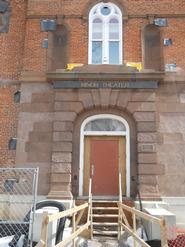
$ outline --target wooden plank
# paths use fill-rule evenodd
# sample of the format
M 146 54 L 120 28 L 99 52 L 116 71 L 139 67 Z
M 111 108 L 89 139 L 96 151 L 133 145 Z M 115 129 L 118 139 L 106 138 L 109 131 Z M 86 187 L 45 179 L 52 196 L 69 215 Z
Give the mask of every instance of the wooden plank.
M 133 231 L 133 230 L 129 228 L 125 225 L 122 223 L 121 224 L 122 226 L 125 230 L 126 231 L 132 236 L 134 237 L 134 239 L 144 247 L 151 247 L 146 243 L 145 242 L 145 241 L 137 236 Z
M 82 210 L 81 210 L 79 215 L 77 216 L 76 223 L 76 227 L 78 225 L 84 213 L 85 209 L 84 209 Z
M 131 227 L 128 221 L 124 212 L 122 208 L 121 209 L 121 214 L 125 223 L 127 226 L 127 227 L 131 228 Z
M 90 175 L 91 171 L 90 173 L 90 143 L 91 137 L 86 136 L 84 142 L 84 166 L 83 183 L 83 195 L 88 195 L 88 194 Z
M 35 247 L 45 247 L 46 245 L 46 243 L 44 241 L 40 240 Z
M 121 175 L 122 177 L 121 172 L 122 171 L 119 171 L 119 202 L 122 203 L 122 182 Z M 120 167 L 120 164 L 119 165 Z M 119 167 L 119 169 L 120 169 L 120 168 Z
M 152 216 L 140 211 L 130 207 L 123 204 L 118 203 L 118 204 L 121 208 L 126 210 L 132 213 L 135 213 L 136 215 L 145 219 L 153 222 L 160 225 L 160 227 L 163 223 L 162 224 L 162 219 L 160 219 L 156 217 Z
M 92 203 L 92 180 L 90 177 L 89 182 L 89 196 L 88 201 L 89 205 L 87 217 L 87 221 L 91 220 L 90 219 L 90 216 L 92 204 L 91 201 Z
M 136 223 L 136 216 L 133 212 L 132 216 L 133 220 L 133 229 L 135 234 L 137 234 Z M 136 247 L 136 241 L 134 237 L 134 247 Z
M 164 247 L 168 247 L 167 234 L 166 223 L 164 217 L 162 220 L 162 223 L 160 227 L 161 231 L 161 246 Z
M 86 224 L 81 227 L 69 237 L 63 240 L 59 243 L 56 245 L 54 246 L 57 247 L 65 247 L 66 245 L 67 244 L 72 241 L 81 233 L 90 226 L 90 222 L 87 222 Z
M 74 213 L 72 217 L 72 233 L 74 234 L 76 231 L 76 224 L 75 219 L 76 217 L 76 213 Z M 75 239 L 73 239 L 73 247 L 75 247 L 75 243 L 76 243 Z
M 48 222 L 50 222 L 56 220 L 57 220 L 66 216 L 69 216 L 73 214 L 73 213 L 77 213 L 79 211 L 84 209 L 88 207 L 89 204 L 87 203 L 85 203 L 81 205 L 73 208 L 71 209 L 69 209 L 65 211 L 54 214 L 48 217 Z
M 126 140 L 125 136 L 121 136 L 120 138 L 119 136 L 119 163 L 121 175 L 121 184 L 122 192 L 121 196 L 124 195 L 126 195 Z
M 41 232 L 40 241 L 39 241 L 41 246 L 46 246 L 47 240 L 48 223 L 49 217 L 48 212 L 44 212 L 42 216 L 42 221 Z

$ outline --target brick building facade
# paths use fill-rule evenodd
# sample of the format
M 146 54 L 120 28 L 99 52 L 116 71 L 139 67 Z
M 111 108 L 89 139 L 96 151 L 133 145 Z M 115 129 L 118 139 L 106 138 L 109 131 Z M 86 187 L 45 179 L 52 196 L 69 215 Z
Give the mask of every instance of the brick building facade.
M 1 59 L 0 68 L 0 138 L 0 164 L 3 168 L 7 166 L 24 167 L 40 167 L 39 194 L 54 198 L 70 199 L 74 196 L 85 195 L 85 177 L 89 176 L 85 170 L 92 169 L 85 166 L 86 143 L 88 135 L 82 127 L 86 123 L 99 118 L 117 120 L 128 125 L 127 131 L 120 132 L 120 136 L 124 136 L 125 140 L 123 163 L 124 163 L 123 176 L 125 192 L 124 196 L 136 197 L 138 179 L 140 184 L 140 191 L 143 198 L 153 200 L 157 200 L 163 197 L 185 197 L 184 161 L 185 157 L 185 64 L 184 60 L 185 52 L 185 33 L 184 20 L 185 2 L 181 0 L 170 1 L 120 0 L 106 1 L 76 0 L 12 0 L 8 10 L 10 12 L 8 30 L 0 33 L 0 55 Z M 89 63 L 89 14 L 92 8 L 99 4 L 117 6 L 121 13 L 122 26 L 121 30 L 122 62 L 116 65 L 111 65 L 106 62 L 102 65 Z M 44 20 L 52 20 L 56 25 L 51 32 L 44 26 Z M 11 138 L 17 138 L 16 150 L 9 150 L 8 143 Z M 129 62 L 142 63 L 142 71 L 125 65 Z M 66 69 L 67 65 L 76 63 L 85 65 L 71 70 Z M 20 102 L 16 103 L 14 98 L 17 91 L 21 92 Z M 167 23 L 163 25 L 157 24 L 158 18 Z M 119 136 L 119 134 L 110 133 L 110 136 Z M 61 84 L 68 82 L 68 87 Z M 1 18 L 6 13 L 2 11 Z M 96 132 L 98 136 L 105 136 Z

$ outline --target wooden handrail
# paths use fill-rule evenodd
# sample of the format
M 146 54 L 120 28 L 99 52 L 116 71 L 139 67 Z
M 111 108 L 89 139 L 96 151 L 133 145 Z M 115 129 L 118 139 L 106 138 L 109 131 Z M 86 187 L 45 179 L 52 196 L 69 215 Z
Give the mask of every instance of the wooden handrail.
M 158 218 L 145 213 L 138 210 L 134 208 L 132 208 L 126 205 L 118 203 L 120 207 L 126 210 L 131 213 L 133 213 L 138 216 L 147 220 L 150 221 L 154 222 L 154 223 L 162 225 L 162 220 Z
M 149 245 L 142 240 L 136 233 L 136 217 L 139 217 L 152 222 L 159 225 L 161 230 L 161 246 L 164 247 L 168 247 L 166 229 L 166 224 L 164 218 L 158 218 L 150 215 L 146 213 L 140 211 L 134 208 L 132 208 L 119 202 L 118 201 L 119 215 L 119 223 L 120 227 L 123 227 L 130 235 L 134 237 L 134 246 L 136 246 L 136 241 L 140 243 L 143 247 L 149 247 Z M 125 210 L 131 213 L 132 214 L 133 222 L 133 228 L 129 225 L 124 212 L 123 210 Z M 124 220 L 124 224 L 123 222 Z
M 132 236 L 133 236 L 135 240 L 141 244 L 142 246 L 147 247 L 151 247 L 142 239 L 138 237 L 140 236 L 136 236 L 138 235 L 131 229 L 125 225 L 126 224 L 121 223 L 122 226 L 125 230 L 126 231 Z
M 69 209 L 65 211 L 61 212 L 48 216 L 48 222 L 50 222 L 56 220 L 57 220 L 66 216 L 70 216 L 74 213 L 76 213 L 81 210 L 87 208 L 89 206 L 88 203 L 85 203 L 79 206 L 77 206 L 71 209 Z
M 41 233 L 41 237 L 39 243 L 35 246 L 38 247 L 47 247 L 47 236 L 48 224 L 53 221 L 58 220 L 61 218 L 72 215 L 72 225 L 73 227 L 71 236 L 63 240 L 54 247 L 63 247 L 68 243 L 72 241 L 73 241 L 73 246 L 75 246 L 75 238 L 82 232 L 86 229 L 88 229 L 91 223 L 89 219 L 87 219 L 87 223 L 85 225 L 81 226 L 78 227 L 78 222 L 79 224 L 81 218 L 83 214 L 79 211 L 83 211 L 83 213 L 85 209 L 90 207 L 88 202 L 68 210 L 54 214 L 49 216 L 47 212 L 46 211 L 43 215 L 43 219 Z M 78 212 L 80 212 L 77 219 L 75 217 Z
M 65 239 L 56 245 L 54 246 L 57 247 L 65 247 L 67 243 L 71 242 L 72 241 L 81 233 L 86 229 L 89 227 L 90 223 L 91 222 L 87 222 L 86 224 L 82 226 L 77 230 L 73 233 L 72 234 L 69 238 Z
M 72 216 L 72 234 L 67 238 L 63 240 L 54 247 L 63 247 L 67 245 L 65 244 L 72 242 L 74 247 L 76 246 L 76 237 L 85 230 L 89 228 L 90 225 L 91 229 L 91 238 L 92 236 L 92 226 L 93 228 L 92 221 L 92 181 L 90 178 L 89 185 L 89 198 L 88 202 L 83 204 L 79 206 L 75 206 L 75 207 L 62 212 L 57 213 L 49 216 L 47 212 L 43 213 L 43 217 L 40 240 L 36 247 L 47 247 L 47 235 L 48 225 L 49 223 L 60 219 L 64 217 L 71 216 Z M 86 208 L 88 208 L 87 222 L 82 226 L 78 226 Z M 76 217 L 76 216 L 79 211 L 78 217 Z
M 119 170 L 119 202 L 122 203 L 122 182 L 121 173 Z
M 88 216 L 88 220 L 90 223 L 90 235 L 91 233 L 90 237 L 92 240 L 93 236 L 93 226 L 92 211 L 92 178 L 90 178 L 89 181 L 89 198 L 88 203 L 89 201 Z

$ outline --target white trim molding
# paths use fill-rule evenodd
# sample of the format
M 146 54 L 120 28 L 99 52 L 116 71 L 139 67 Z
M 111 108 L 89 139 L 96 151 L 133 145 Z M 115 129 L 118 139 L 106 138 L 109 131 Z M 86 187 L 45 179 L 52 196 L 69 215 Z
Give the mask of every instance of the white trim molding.
M 111 114 L 97 114 L 99 115 L 94 115 L 89 117 L 84 120 L 81 126 L 80 133 L 80 146 L 79 175 L 79 196 L 83 196 L 83 191 L 84 161 L 84 140 L 85 136 L 125 136 L 126 138 L 126 196 L 130 198 L 130 129 L 128 124 L 126 120 L 123 118 L 119 116 Z M 125 127 L 125 131 L 85 131 L 85 126 L 90 122 L 98 119 L 110 119 L 120 121 Z
M 88 63 L 91 64 L 113 64 L 115 63 L 110 61 L 110 58 L 109 53 L 110 47 L 109 47 L 111 42 L 118 43 L 118 51 L 117 56 L 119 56 L 118 60 L 115 64 L 122 64 L 122 13 L 118 6 L 117 6 L 113 3 L 109 2 L 105 3 L 101 2 L 92 7 L 89 14 L 89 34 L 88 55 Z M 101 57 L 101 63 L 100 61 L 95 63 L 93 61 L 92 50 L 92 46 L 93 42 L 96 42 L 102 45 L 100 49 L 102 54 Z M 111 24 L 113 24 L 113 35 L 111 38 L 111 31 L 110 33 Z M 102 9 L 107 9 L 108 11 L 106 14 L 102 14 Z M 110 21 L 113 20 L 117 22 L 113 23 Z M 94 29 L 95 27 L 96 31 L 94 33 Z M 97 21 L 98 19 L 98 22 L 94 22 Z M 115 49 L 114 52 L 115 54 Z

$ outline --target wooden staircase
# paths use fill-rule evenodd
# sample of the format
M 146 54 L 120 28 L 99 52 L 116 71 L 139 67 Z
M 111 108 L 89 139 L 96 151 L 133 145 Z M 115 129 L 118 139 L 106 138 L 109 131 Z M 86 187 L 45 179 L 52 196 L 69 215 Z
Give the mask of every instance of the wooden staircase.
M 117 206 L 118 201 L 104 200 L 92 200 L 92 222 L 93 236 L 101 236 L 118 237 L 118 218 L 119 214 L 118 209 L 118 204 Z M 133 201 L 129 199 L 124 199 L 123 202 L 126 205 L 133 207 L 134 205 Z M 132 215 L 127 212 L 126 211 L 126 216 L 128 221 L 132 226 Z
M 92 203 L 92 218 L 93 232 L 93 236 L 99 235 L 104 236 L 106 236 L 117 237 L 118 233 L 118 210 L 117 201 L 94 200 L 93 200 Z

